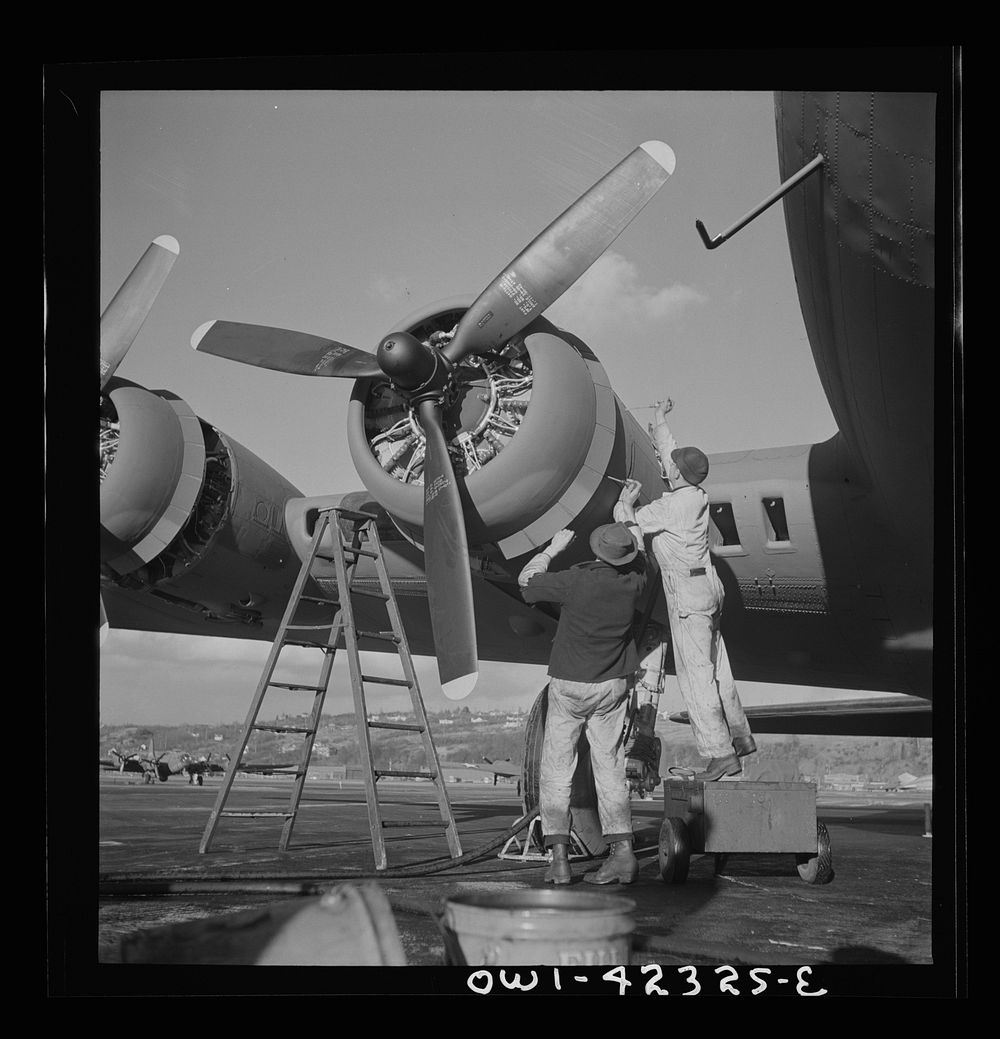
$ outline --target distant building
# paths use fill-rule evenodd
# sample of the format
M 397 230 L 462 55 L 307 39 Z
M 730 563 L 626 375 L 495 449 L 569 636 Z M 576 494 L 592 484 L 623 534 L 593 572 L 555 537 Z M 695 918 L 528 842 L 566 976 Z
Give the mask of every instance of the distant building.
M 868 784 L 868 779 L 867 775 L 857 774 L 848 774 L 828 773 L 823 776 L 823 785 L 834 790 L 859 790 L 864 788 Z

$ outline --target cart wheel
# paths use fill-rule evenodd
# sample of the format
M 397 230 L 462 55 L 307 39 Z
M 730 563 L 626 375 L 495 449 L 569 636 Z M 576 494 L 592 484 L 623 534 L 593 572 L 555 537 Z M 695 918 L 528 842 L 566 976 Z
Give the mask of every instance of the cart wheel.
M 804 854 L 796 855 L 797 867 L 800 877 L 808 883 L 817 885 L 829 883 L 834 878 L 831 843 L 828 831 L 824 823 L 817 821 L 817 851 L 814 855 Z
M 728 854 L 722 853 L 716 853 L 714 857 L 714 871 L 716 875 L 723 875 L 726 870 L 729 858 Z
M 661 827 L 658 848 L 661 879 L 666 883 L 683 884 L 687 877 L 690 858 L 690 843 L 687 826 L 683 819 L 672 817 L 664 817 Z

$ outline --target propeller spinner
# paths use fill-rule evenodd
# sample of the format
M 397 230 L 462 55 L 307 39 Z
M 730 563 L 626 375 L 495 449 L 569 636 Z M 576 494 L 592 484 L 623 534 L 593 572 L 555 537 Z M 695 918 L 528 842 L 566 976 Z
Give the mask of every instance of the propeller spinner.
M 441 351 L 424 344 L 406 331 L 384 337 L 374 355 L 328 339 L 299 332 L 221 321 L 206 322 L 192 336 L 192 346 L 200 351 L 259 366 L 292 373 L 356 379 L 384 375 L 417 411 L 426 439 L 424 478 L 424 540 L 429 604 L 442 689 L 449 698 L 462 699 L 474 689 L 479 674 L 472 585 L 463 508 L 442 425 L 443 404 L 456 367 L 466 356 L 498 350 L 552 304 L 592 265 L 667 180 L 675 168 L 675 153 L 663 142 L 650 141 L 639 146 L 559 216 L 495 277 L 463 316 L 450 342 Z

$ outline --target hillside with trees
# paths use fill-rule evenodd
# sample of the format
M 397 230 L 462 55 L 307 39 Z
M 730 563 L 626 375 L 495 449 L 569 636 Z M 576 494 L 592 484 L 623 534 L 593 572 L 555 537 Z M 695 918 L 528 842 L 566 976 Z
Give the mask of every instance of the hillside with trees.
M 749 759 L 745 778 L 781 781 L 819 781 L 833 774 L 857 775 L 872 783 L 893 782 L 903 771 L 922 776 L 933 772 L 931 739 L 778 735 L 757 735 L 758 753 Z M 440 761 L 449 763 L 481 762 L 484 757 L 522 762 L 527 712 L 473 712 L 464 707 L 430 716 L 432 732 Z M 125 752 L 150 744 L 158 754 L 171 750 L 186 751 L 194 757 L 236 755 L 243 722 L 220 725 L 142 726 L 101 726 L 99 753 L 102 758 L 113 745 Z M 354 713 L 322 717 L 313 753 L 313 764 L 352 766 L 361 763 Z M 420 769 L 424 763 L 420 740 L 412 733 L 373 729 L 371 735 L 377 763 L 395 769 Z M 279 733 L 257 732 L 251 737 L 246 762 L 289 765 L 298 761 L 302 737 Z M 671 765 L 698 766 L 700 762 L 689 727 L 658 718 L 657 734 L 663 744 L 662 762 L 664 770 Z M 381 719 L 414 722 L 411 714 L 386 712 Z M 279 724 L 305 724 L 306 717 L 285 715 L 277 720 Z

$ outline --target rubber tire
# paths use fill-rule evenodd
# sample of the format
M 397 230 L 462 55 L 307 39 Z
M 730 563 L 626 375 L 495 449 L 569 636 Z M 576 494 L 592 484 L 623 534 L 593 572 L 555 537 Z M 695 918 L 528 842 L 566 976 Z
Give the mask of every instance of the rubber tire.
M 809 884 L 818 885 L 829 883 L 834 877 L 831 842 L 828 831 L 824 823 L 817 821 L 817 852 L 813 854 L 796 854 L 797 869 L 801 878 Z
M 687 825 L 682 818 L 664 816 L 661 826 L 658 847 L 659 863 L 661 879 L 666 883 L 680 884 L 686 882 L 690 862 L 691 846 Z
M 728 867 L 729 855 L 725 853 L 716 853 L 714 857 L 714 872 L 716 876 L 724 875 Z

